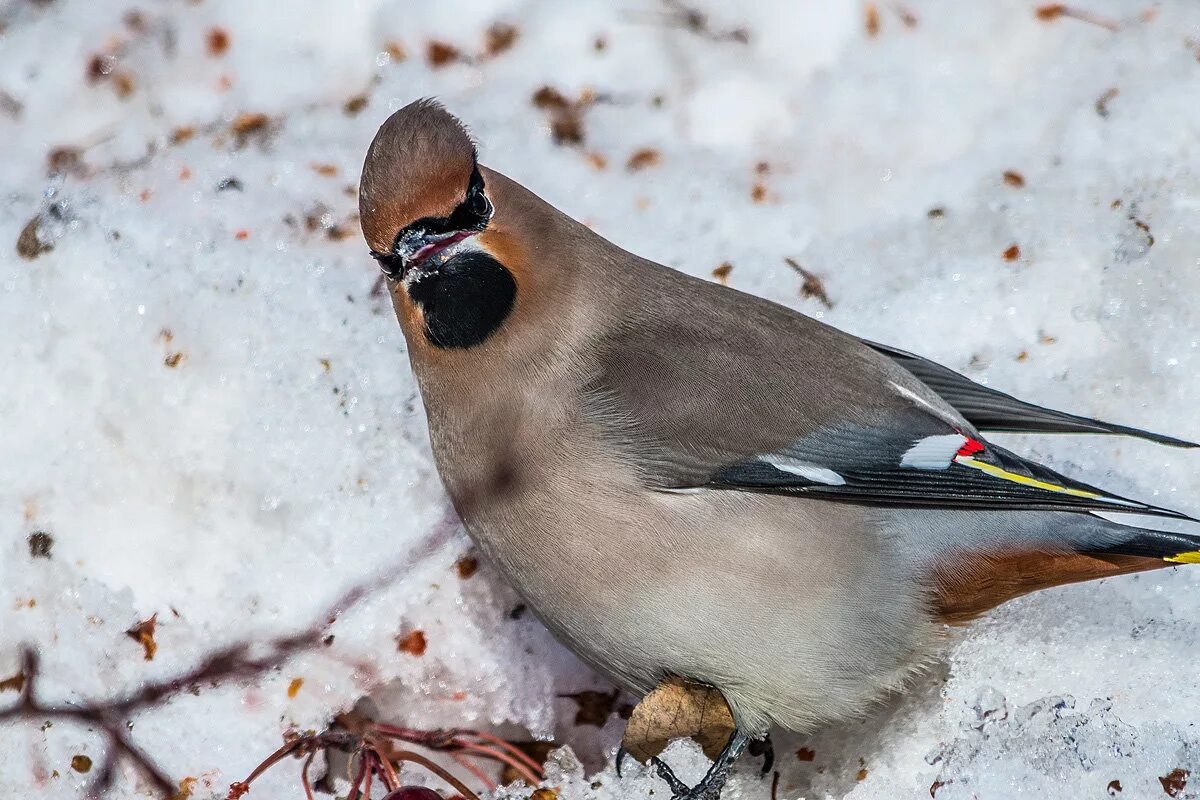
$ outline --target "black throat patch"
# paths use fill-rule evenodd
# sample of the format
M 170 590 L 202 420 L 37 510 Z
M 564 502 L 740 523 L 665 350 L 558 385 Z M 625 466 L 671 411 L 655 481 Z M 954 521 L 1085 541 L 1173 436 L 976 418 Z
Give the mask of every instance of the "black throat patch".
M 498 260 L 484 252 L 469 250 L 454 256 L 408 286 L 409 296 L 422 307 L 426 337 L 434 345 L 441 348 L 469 348 L 483 343 L 499 328 L 511 311 L 515 301 L 517 287 L 512 275 Z

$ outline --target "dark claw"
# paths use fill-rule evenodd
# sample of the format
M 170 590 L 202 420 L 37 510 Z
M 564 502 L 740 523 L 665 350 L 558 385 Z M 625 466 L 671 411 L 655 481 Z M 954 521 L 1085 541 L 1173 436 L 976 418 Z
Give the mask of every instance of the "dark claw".
M 672 800 L 719 800 L 722 789 L 734 764 L 748 745 L 748 738 L 739 731 L 735 730 L 727 743 L 699 784 L 690 788 L 677 778 L 669 766 L 659 758 L 655 757 L 651 762 L 662 779 L 667 782 L 672 792 Z
M 763 758 L 763 765 L 761 770 L 760 777 L 764 777 L 770 773 L 775 761 L 775 752 L 772 741 L 768 733 L 762 739 L 752 740 L 748 746 L 748 752 L 751 756 Z
M 673 798 L 685 797 L 689 794 L 690 790 L 688 786 L 681 781 L 674 773 L 670 766 L 658 757 L 653 757 L 650 763 L 655 767 L 658 774 L 669 786 L 673 794 Z

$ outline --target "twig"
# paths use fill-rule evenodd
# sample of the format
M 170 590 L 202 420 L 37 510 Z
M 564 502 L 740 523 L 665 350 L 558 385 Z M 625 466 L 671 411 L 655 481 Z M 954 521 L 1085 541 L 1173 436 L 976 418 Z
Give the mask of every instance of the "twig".
M 37 696 L 39 669 L 37 655 L 32 648 L 22 649 L 21 674 L 24 679 L 17 702 L 8 708 L 0 709 L 0 723 L 12 720 L 63 720 L 98 731 L 104 735 L 107 747 L 103 765 L 88 789 L 89 796 L 98 796 L 112 786 L 118 762 L 123 759 L 149 780 L 160 797 L 169 798 L 178 794 L 177 785 L 145 752 L 131 741 L 123 729 L 129 717 L 160 705 L 188 687 L 234 679 L 251 679 L 276 668 L 301 651 L 317 646 L 324 637 L 329 626 L 340 616 L 374 592 L 396 581 L 414 564 L 436 553 L 448 540 L 456 525 L 454 516 L 448 513 L 425 540 L 401 562 L 345 592 L 308 629 L 269 640 L 258 649 L 248 642 L 237 643 L 218 650 L 190 669 L 173 678 L 146 683 L 138 690 L 110 699 L 75 702 L 43 703 Z M 284 745 L 269 757 L 244 785 L 299 746 L 302 739 Z M 329 738 L 322 746 L 345 746 L 353 743 L 352 738 L 343 735 L 341 743 Z

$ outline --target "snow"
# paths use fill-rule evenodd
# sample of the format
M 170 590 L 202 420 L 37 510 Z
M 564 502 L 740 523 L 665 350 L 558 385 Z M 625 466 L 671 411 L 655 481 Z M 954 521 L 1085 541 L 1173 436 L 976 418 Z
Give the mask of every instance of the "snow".
M 1077 6 L 1121 24 L 1118 31 L 1070 17 L 1041 21 L 1027 2 L 878 4 L 879 33 L 870 36 L 859 3 L 700 4 L 707 27 L 692 32 L 672 4 L 498 0 L 457 4 L 391 0 L 121 4 L 55 1 L 0 4 L 1 242 L 0 343 L 0 681 L 16 672 L 20 645 L 35 644 L 42 656 L 40 694 L 48 701 L 106 697 L 188 669 L 214 647 L 305 630 L 347 589 L 366 582 L 377 588 L 328 627 L 335 639 L 256 679 L 204 687 L 134 717 L 130 734 L 170 775 L 198 777 L 193 798 L 217 797 L 278 745 L 285 729 L 318 729 L 368 695 L 386 718 L 414 726 L 494 726 L 569 743 L 549 769 L 567 799 L 663 796 L 663 784 L 632 764 L 621 782 L 610 766 L 623 721 L 576 727 L 569 692 L 607 688 L 543 631 L 487 566 L 463 579 L 453 565 L 471 546 L 447 515 L 401 338 L 356 228 L 354 186 L 365 147 L 388 111 L 434 94 L 473 128 L 485 160 L 627 248 L 701 276 L 728 261 L 730 282 L 864 336 L 926 354 L 987 383 L 1049 405 L 1198 439 L 1200 387 L 1200 176 L 1197 172 L 1200 7 L 1083 0 Z M 870 718 L 807 739 L 778 734 L 779 797 L 924 798 L 1104 796 L 1113 780 L 1131 797 L 1159 796 L 1169 772 L 1200 770 L 1199 571 L 1173 569 L 1041 593 L 1012 603 L 949 640 L 941 666 Z M 1200 456 L 1114 439 L 1005 437 L 1004 442 L 1116 492 L 1199 513 Z M 87 778 L 69 768 L 75 753 L 101 759 L 97 735 L 61 722 L 0 727 L 0 796 L 74 797 Z M 580 146 L 559 146 L 530 97 L 541 85 L 594 94 Z M 298 796 L 297 769 L 288 761 L 257 783 L 250 797 Z M 731 780 L 729 799 L 770 797 L 749 757 Z M 26 261 L 10 248 L 33 215 L 50 250 Z M 706 765 L 695 746 L 678 742 L 666 756 L 689 779 Z M 486 31 L 496 21 L 518 27 L 513 49 L 489 55 Z M 821 279 L 833 307 L 806 296 L 787 256 Z M 47 178 L 48 152 L 79 147 L 79 170 Z M 124 631 L 155 613 L 154 660 Z M 425 58 L 431 39 L 456 47 L 461 58 L 436 69 Z M 415 629 L 427 634 L 424 655 L 398 652 L 395 638 Z M 659 162 L 633 172 L 625 162 L 642 148 L 658 150 Z M 126 770 L 112 797 L 146 796 Z M 50 534 L 50 558 L 32 556 L 29 535 Z M 212 29 L 228 33 L 228 50 L 210 54 Z

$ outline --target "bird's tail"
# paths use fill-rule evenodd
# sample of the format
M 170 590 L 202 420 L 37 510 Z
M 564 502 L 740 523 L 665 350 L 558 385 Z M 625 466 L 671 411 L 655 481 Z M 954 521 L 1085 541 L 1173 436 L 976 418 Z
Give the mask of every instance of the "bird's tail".
M 955 625 L 966 622 L 995 606 L 1027 593 L 1060 585 L 1151 570 L 1183 564 L 1200 564 L 1200 534 L 1131 524 L 1116 519 L 1140 519 L 1154 525 L 1144 516 L 1129 514 L 1111 515 L 1106 512 L 1012 512 L 998 517 L 978 517 L 977 522 L 992 520 L 983 537 L 966 544 L 959 528 L 960 546 L 934 562 L 935 612 L 941 620 Z M 1023 529 L 1016 539 L 1005 540 L 998 532 Z M 1164 524 L 1187 525 L 1173 520 Z
M 1121 556 L 1129 556 L 1161 560 L 1165 565 L 1176 564 L 1200 564 L 1200 534 L 1150 528 L 1125 524 L 1109 518 L 1114 515 L 1104 515 L 1106 532 L 1116 540 L 1109 544 L 1081 549 L 1085 553 Z M 1119 518 L 1127 515 L 1115 515 Z

